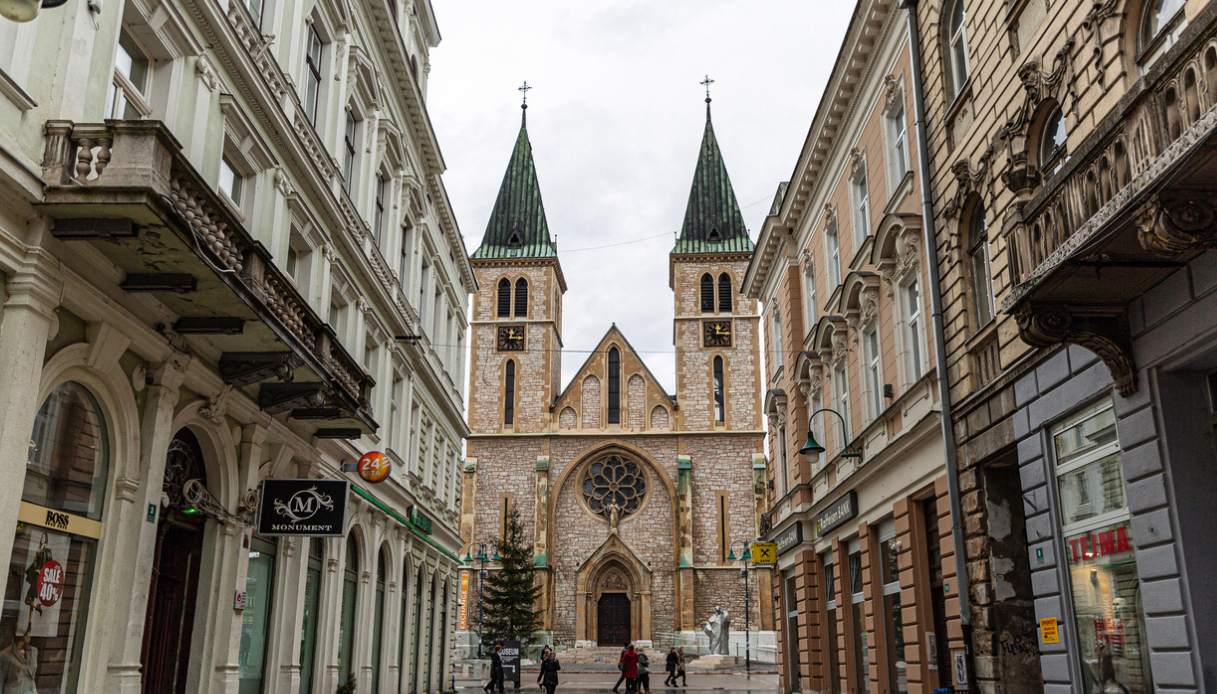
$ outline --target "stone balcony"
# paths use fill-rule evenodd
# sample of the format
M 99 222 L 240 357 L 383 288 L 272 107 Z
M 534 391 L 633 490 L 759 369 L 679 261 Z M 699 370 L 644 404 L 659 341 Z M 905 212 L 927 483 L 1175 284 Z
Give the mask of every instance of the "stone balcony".
M 1004 227 L 1013 288 L 1001 308 L 1016 315 L 1022 337 L 1036 347 L 1065 342 L 1081 344 L 1098 353 L 1110 368 L 1117 391 L 1127 395 L 1137 389 L 1126 315 L 1127 302 L 1148 290 L 1202 251 L 1217 247 L 1217 6 L 1212 4 L 1197 15 L 1176 44 L 1141 77 L 1073 153 L 1060 170 L 1047 176 L 1041 189 L 1019 206 Z
M 52 220 L 52 235 L 69 243 L 88 243 L 123 273 L 122 291 L 152 295 L 175 317 L 161 328 L 168 339 L 213 365 L 227 384 L 245 393 L 270 415 L 285 414 L 318 437 L 353 438 L 376 430 L 368 399 L 374 381 L 336 339 L 334 331 L 316 314 L 288 277 L 274 263 L 268 250 L 250 234 L 236 210 L 196 172 L 169 131 L 160 122 L 111 120 L 104 123 L 47 122 L 43 173 L 47 186 L 43 209 Z

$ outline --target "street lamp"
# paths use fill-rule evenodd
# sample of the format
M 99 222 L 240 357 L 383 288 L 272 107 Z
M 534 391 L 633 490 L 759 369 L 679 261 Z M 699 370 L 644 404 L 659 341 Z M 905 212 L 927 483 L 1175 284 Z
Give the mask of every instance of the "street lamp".
M 743 548 L 739 559 L 742 563 L 740 574 L 744 582 L 744 598 L 746 655 L 745 659 L 746 677 L 750 678 L 750 585 L 749 576 L 751 559 L 750 542 L 740 540 L 731 542 L 729 546 L 728 560 L 733 562 L 737 560 L 734 550 L 735 544 L 740 544 Z
M 65 4 L 68 0 L 19 0 L 0 0 L 0 16 L 16 22 L 27 22 L 33 20 L 37 15 L 40 8 L 53 8 Z
M 467 552 L 463 560 L 465 566 L 470 567 L 475 559 L 480 563 L 477 587 L 478 613 L 478 659 L 483 658 L 484 615 L 483 610 L 483 583 L 487 575 L 486 567 L 487 561 L 497 562 L 501 560 L 497 547 L 497 543 L 478 542 L 470 544 L 467 548 Z M 493 548 L 493 556 L 488 557 L 487 548 Z M 476 557 L 472 554 L 476 548 Z
M 817 414 L 828 412 L 836 415 L 841 422 L 842 434 L 842 441 L 848 441 L 848 432 L 844 417 L 840 412 L 830 408 L 821 408 L 810 415 L 808 421 L 808 430 L 807 439 L 804 445 L 798 452 L 804 455 L 824 453 L 825 449 L 814 437 L 812 421 Z M 862 458 L 862 453 L 860 449 L 846 446 L 840 455 L 844 458 Z

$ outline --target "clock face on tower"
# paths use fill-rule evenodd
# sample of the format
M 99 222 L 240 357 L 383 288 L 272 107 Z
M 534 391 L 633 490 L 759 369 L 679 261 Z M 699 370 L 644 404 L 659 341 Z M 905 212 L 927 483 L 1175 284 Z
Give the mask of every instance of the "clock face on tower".
M 522 351 L 525 345 L 524 330 L 524 326 L 520 325 L 502 325 L 498 327 L 497 338 L 497 351 Z
M 732 340 L 732 322 L 729 320 L 708 320 L 703 322 L 703 345 L 706 347 L 730 347 Z

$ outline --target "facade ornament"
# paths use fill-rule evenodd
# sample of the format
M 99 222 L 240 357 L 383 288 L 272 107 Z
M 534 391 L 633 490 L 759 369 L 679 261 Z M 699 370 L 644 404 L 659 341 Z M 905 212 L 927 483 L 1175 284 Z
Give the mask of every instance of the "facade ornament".
M 1042 104 L 1049 99 L 1054 100 L 1064 113 L 1067 109 L 1076 114 L 1077 96 L 1073 86 L 1072 54 L 1075 42 L 1070 38 L 1055 55 L 1050 72 L 1041 72 L 1039 61 L 1033 59 L 1024 64 L 1017 73 L 1024 90 L 1023 103 L 1000 130 L 997 137 L 1007 148 L 1007 166 L 1001 178 L 1014 193 L 1028 193 L 1042 179 L 1037 162 L 1033 162 L 1029 150 L 1031 137 L 1030 128 Z M 1062 98 L 1067 94 L 1069 99 Z
M 904 95 L 901 81 L 893 74 L 889 74 L 884 77 L 884 83 L 883 87 L 884 93 L 884 113 L 889 116 L 893 116 L 900 112 L 904 104 Z
M 199 410 L 199 415 L 215 424 L 221 424 L 224 420 L 227 402 L 233 389 L 231 384 L 226 384 L 215 394 L 207 399 L 207 403 L 202 406 Z
M 861 292 L 861 324 L 867 325 L 873 322 L 878 316 L 878 303 L 879 299 L 877 287 L 872 286 L 868 287 L 864 287 Z
M 976 167 L 972 167 L 966 159 L 960 159 L 951 165 L 951 171 L 956 183 L 956 191 L 954 197 L 949 199 L 944 206 L 943 213 L 948 219 L 953 219 L 959 216 L 969 197 L 973 194 L 981 194 L 982 187 L 989 179 L 992 150 L 988 149 L 981 156 Z
M 1167 200 L 1156 194 L 1143 204 L 1134 217 L 1140 246 L 1146 251 L 1167 255 L 1173 255 L 1189 251 L 1217 249 L 1217 211 L 1207 195 L 1194 192 L 1186 198 Z
M 1126 313 L 1122 306 L 1071 306 L 1060 304 L 1040 304 L 1026 303 L 1017 308 L 1015 314 L 1021 338 L 1033 347 L 1049 347 L 1063 343 L 1078 344 L 1097 354 L 1110 371 L 1115 390 L 1122 396 L 1129 396 L 1137 390 L 1136 375 L 1127 325 Z
M 1097 81 L 1100 87 L 1106 87 L 1103 54 L 1102 25 L 1107 19 L 1115 14 L 1117 0 L 1096 0 L 1083 21 L 1083 28 L 1088 32 L 1092 47 L 1092 61 L 1095 68 Z
M 215 92 L 219 87 L 219 78 L 213 66 L 205 55 L 200 55 L 196 57 L 195 67 L 196 73 L 205 87 L 211 92 Z
M 850 179 L 857 181 L 862 180 L 865 176 L 865 159 L 861 150 L 857 146 L 850 149 L 849 158 Z
M 295 192 L 290 180 L 285 170 L 282 166 L 276 166 L 274 170 L 274 182 L 277 189 L 283 197 L 288 197 L 294 194 Z
M 814 255 L 809 248 L 804 248 L 799 255 L 799 264 L 808 271 L 814 273 Z

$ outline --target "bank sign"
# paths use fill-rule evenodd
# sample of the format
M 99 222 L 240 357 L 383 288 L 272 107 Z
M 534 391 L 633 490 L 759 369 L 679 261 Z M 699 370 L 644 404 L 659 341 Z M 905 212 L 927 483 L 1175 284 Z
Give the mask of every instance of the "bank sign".
M 815 518 L 814 522 L 816 537 L 821 539 L 827 533 L 849 520 L 857 515 L 857 497 L 855 491 L 851 490 L 835 501 Z
M 345 480 L 289 479 L 285 480 L 267 480 L 262 483 L 257 522 L 257 534 L 267 536 L 305 536 L 316 537 L 345 535 L 349 482 Z

